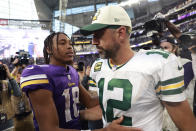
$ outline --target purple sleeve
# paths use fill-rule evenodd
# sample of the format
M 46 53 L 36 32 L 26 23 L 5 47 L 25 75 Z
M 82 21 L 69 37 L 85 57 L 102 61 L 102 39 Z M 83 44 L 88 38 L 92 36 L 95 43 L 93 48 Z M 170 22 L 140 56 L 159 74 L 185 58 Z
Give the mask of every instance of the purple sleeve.
M 190 62 L 186 63 L 184 66 L 183 64 L 184 70 L 184 78 L 185 88 L 187 88 L 190 82 L 194 77 L 194 75 L 192 67 L 192 62 Z
M 50 79 L 46 73 L 45 69 L 43 68 L 45 67 L 41 67 L 36 65 L 33 65 L 26 67 L 22 74 L 21 76 L 20 85 L 22 89 L 22 91 L 26 92 L 28 95 L 28 91 L 33 90 L 41 89 L 45 89 L 48 90 L 53 91 L 53 89 L 50 83 Z

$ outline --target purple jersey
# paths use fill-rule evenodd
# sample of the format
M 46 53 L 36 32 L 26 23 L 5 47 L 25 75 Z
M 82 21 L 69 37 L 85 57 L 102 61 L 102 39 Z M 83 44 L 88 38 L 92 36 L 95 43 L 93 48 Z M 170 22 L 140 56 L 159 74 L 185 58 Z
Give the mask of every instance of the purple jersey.
M 22 74 L 20 85 L 21 83 L 21 86 L 22 90 L 28 94 L 28 91 L 39 89 L 45 89 L 51 91 L 53 94 L 53 98 L 58 114 L 59 122 L 59 126 L 60 128 L 69 129 L 80 129 L 79 116 L 79 111 L 78 107 L 79 99 L 79 87 L 78 89 L 79 81 L 79 77 L 76 71 L 73 67 L 69 66 L 66 68 L 61 66 L 49 65 L 33 65 L 26 67 Z M 39 130 L 38 124 L 34 116 L 34 122 L 36 129 L 36 131 L 40 131 Z

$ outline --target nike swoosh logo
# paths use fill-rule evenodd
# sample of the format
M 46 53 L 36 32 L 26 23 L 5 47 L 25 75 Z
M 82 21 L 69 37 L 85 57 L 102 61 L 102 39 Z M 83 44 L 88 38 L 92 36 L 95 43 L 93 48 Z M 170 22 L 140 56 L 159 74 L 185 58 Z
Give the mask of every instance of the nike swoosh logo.
M 182 70 L 183 67 L 179 67 L 178 65 L 178 70 Z
M 27 69 L 31 69 L 29 70 L 34 69 L 34 67 L 33 65 L 32 67 L 25 68 Z

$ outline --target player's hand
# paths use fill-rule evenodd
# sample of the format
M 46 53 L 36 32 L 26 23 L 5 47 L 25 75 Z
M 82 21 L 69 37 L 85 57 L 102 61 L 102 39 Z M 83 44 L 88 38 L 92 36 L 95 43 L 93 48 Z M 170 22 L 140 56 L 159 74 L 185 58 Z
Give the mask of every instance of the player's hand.
M 131 127 L 126 127 L 119 124 L 123 121 L 123 117 L 120 117 L 119 119 L 112 121 L 112 123 L 104 129 L 106 130 L 104 131 L 142 131 L 142 130 L 137 128 Z
M 7 74 L 8 79 L 12 79 L 12 77 L 8 67 L 6 64 L 3 64 L 4 67 L 6 71 L 6 76 Z
M 13 62 L 11 63 L 15 65 L 19 63 L 19 59 L 17 58 L 15 58 Z
M 87 66 L 86 71 L 86 75 L 89 76 L 90 76 L 90 72 L 91 68 L 90 66 Z

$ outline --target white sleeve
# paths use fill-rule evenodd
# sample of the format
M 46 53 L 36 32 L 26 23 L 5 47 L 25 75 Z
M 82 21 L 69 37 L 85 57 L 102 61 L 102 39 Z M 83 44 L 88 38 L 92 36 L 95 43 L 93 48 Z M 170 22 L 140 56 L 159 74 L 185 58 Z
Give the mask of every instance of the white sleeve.
M 162 65 L 161 69 L 160 69 L 158 74 L 160 79 L 159 82 L 158 87 L 157 85 L 156 92 L 158 96 L 159 96 L 161 100 L 165 101 L 174 102 L 178 102 L 183 101 L 187 98 L 185 98 L 184 89 L 184 71 L 183 67 L 178 59 L 174 56 L 170 56 L 167 61 L 167 62 Z
M 91 68 L 90 75 L 89 85 L 89 89 L 90 91 L 94 91 L 98 92 L 98 88 L 96 82 L 96 72 L 94 72 L 95 68 L 95 63 L 97 62 L 94 62 Z
M 192 59 L 192 66 L 194 74 L 194 79 L 196 79 L 196 53 L 191 53 Z

